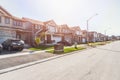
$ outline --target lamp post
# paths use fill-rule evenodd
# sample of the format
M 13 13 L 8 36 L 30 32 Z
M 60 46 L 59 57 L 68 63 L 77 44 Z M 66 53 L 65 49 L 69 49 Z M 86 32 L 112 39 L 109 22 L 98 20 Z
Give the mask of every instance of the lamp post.
M 87 36 L 86 34 L 87 38 L 87 43 L 89 46 L 89 32 L 88 34 L 89 28 L 88 24 L 90 20 L 94 17 L 98 15 L 99 14 L 96 14 L 92 16 L 88 19 L 87 20 Z

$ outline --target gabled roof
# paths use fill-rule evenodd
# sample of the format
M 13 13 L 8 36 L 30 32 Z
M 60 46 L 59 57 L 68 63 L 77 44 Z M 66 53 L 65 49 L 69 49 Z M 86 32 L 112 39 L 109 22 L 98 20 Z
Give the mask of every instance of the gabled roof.
M 73 26 L 75 27 L 69 27 L 73 30 L 81 30 L 79 26 Z
M 83 32 L 89 32 L 86 30 L 80 30 Z
M 54 20 L 47 20 L 49 21 L 45 21 L 44 24 L 46 25 L 57 26 L 57 25 Z
M 5 9 L 1 6 L 0 7 L 0 14 L 2 14 L 2 15 L 11 17 L 12 15 Z
M 95 31 L 90 31 L 90 33 L 98 33 Z
M 25 20 L 18 17 L 12 16 L 12 19 L 21 21 L 25 21 Z
M 67 24 L 66 24 L 59 25 L 60 28 L 65 29 L 70 29 Z
M 16 17 L 12 15 L 5 9 L 1 6 L 0 7 L 0 14 L 4 16 L 11 17 L 13 19 L 21 21 L 25 21 L 23 19 Z
M 45 24 L 41 21 L 35 20 L 28 18 L 23 17 L 22 19 L 31 23 L 34 24 L 44 25 Z

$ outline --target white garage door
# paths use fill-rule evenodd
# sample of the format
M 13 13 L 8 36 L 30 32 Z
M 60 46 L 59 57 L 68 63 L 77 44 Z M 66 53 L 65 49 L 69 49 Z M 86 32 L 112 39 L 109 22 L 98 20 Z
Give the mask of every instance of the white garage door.
M 16 36 L 16 32 L 15 31 L 5 30 L 0 30 L 0 43 L 1 43 L 5 40 L 11 38 L 15 38 Z
M 54 41 L 55 39 L 55 43 L 56 43 L 62 40 L 62 38 L 58 36 L 54 36 L 53 39 Z

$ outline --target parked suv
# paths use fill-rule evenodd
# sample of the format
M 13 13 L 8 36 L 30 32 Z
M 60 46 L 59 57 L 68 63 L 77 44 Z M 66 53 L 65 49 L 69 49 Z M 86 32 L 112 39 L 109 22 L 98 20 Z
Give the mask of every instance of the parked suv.
M 24 41 L 23 40 L 13 39 L 8 39 L 2 43 L 4 49 L 6 49 L 10 51 L 14 50 L 15 49 L 16 49 L 20 51 L 22 51 L 24 47 Z
M 3 47 L 0 43 L 0 54 L 2 51 Z

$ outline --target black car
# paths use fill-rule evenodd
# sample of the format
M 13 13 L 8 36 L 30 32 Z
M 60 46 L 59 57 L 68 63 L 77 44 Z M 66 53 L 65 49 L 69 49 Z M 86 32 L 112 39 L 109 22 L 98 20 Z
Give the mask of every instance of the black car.
M 0 43 L 0 54 L 2 51 L 3 47 Z
M 14 50 L 18 49 L 16 50 L 22 51 L 24 47 L 24 41 L 23 40 L 13 39 L 8 39 L 2 43 L 4 49 L 6 49 L 10 51 Z

